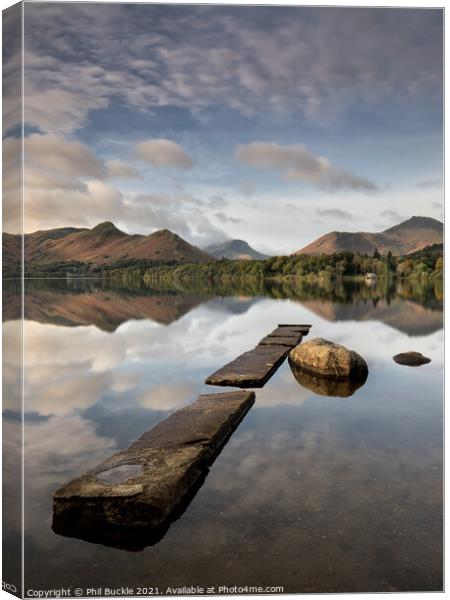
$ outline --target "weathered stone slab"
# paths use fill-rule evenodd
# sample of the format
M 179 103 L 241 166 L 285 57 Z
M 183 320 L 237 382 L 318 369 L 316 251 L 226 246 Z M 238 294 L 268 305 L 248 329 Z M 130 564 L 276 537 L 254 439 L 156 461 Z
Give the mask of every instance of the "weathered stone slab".
M 223 386 L 250 387 L 262 387 L 275 372 L 285 359 L 289 351 L 289 347 L 280 345 L 258 345 L 253 349 L 241 355 L 211 375 L 206 380 L 207 384 Z
M 298 332 L 302 334 L 304 336 L 308 335 L 309 332 L 312 325 L 308 324 L 292 325 L 294 324 L 278 324 L 278 327 L 276 331 L 279 330 L 281 335 L 284 330 L 285 333 L 288 329 L 292 332 Z
M 137 549 L 161 538 L 160 532 L 166 530 L 185 502 L 193 497 L 212 463 L 231 434 L 254 402 L 255 394 L 249 391 L 236 391 L 227 393 L 201 395 L 195 403 L 174 413 L 143 435 L 127 449 L 110 457 L 91 470 L 56 491 L 53 496 L 53 529 L 59 533 L 123 547 L 131 544 L 131 549 Z M 141 530 L 137 537 L 133 538 L 137 529 Z M 156 532 L 156 537 L 150 532 Z
M 285 337 L 273 335 L 270 334 L 261 340 L 258 345 L 273 345 L 286 346 L 291 348 L 300 343 L 302 339 L 302 335 L 301 334 L 293 336 L 285 336 Z
M 248 387 L 262 387 L 270 378 L 284 361 L 289 350 L 300 343 L 303 336 L 309 332 L 310 325 L 281 325 L 263 338 L 255 348 L 241 355 L 211 375 L 206 380 L 206 384 L 225 386 Z

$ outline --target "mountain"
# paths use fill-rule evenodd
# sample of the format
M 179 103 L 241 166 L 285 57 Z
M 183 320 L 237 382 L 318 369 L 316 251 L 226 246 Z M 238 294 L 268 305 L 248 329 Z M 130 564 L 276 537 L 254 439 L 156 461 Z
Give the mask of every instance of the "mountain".
M 351 304 L 326 300 L 305 300 L 300 303 L 315 314 L 324 319 L 335 322 L 344 321 L 379 321 L 410 336 L 421 336 L 428 335 L 443 328 L 443 315 L 442 308 L 424 306 L 415 302 L 400 297 L 393 299 L 388 303 L 385 299 L 381 299 L 377 302 L 369 301 L 361 301 Z
M 389 250 L 395 255 L 403 255 L 413 252 L 430 245 L 443 242 L 443 224 L 437 220 L 432 218 L 415 216 L 403 222 L 380 233 L 359 232 L 355 233 L 335 231 L 324 235 L 295 253 L 312 255 L 329 254 L 342 251 L 347 251 L 371 254 L 377 249 L 382 254 L 386 254 Z
M 25 264 L 41 265 L 69 261 L 78 261 L 84 263 L 93 263 L 98 265 L 115 263 L 122 260 L 154 260 L 184 262 L 207 262 L 215 259 L 187 242 L 177 235 L 166 229 L 155 232 L 149 235 L 130 235 L 118 230 L 112 222 L 103 222 L 91 229 L 83 228 L 63 228 L 44 231 L 38 231 L 24 236 Z M 20 260 L 21 236 L 4 233 L 3 238 L 4 261 L 8 264 L 17 264 Z
M 207 253 L 219 259 L 224 258 L 234 260 L 264 260 L 270 257 L 258 252 L 255 250 L 244 240 L 235 239 L 233 240 L 229 240 L 221 244 L 213 245 L 208 246 L 205 250 Z
M 155 294 L 135 291 L 128 293 L 122 290 L 89 288 L 83 291 L 47 286 L 38 286 L 27 285 L 24 300 L 24 319 L 33 321 L 68 327 L 94 325 L 104 331 L 113 332 L 123 323 L 129 320 L 147 319 L 166 326 L 172 323 L 199 305 L 208 301 L 211 297 L 204 295 L 182 295 L 170 293 Z M 4 285 L 3 304 L 3 321 L 16 320 L 21 318 L 21 289 L 10 285 Z

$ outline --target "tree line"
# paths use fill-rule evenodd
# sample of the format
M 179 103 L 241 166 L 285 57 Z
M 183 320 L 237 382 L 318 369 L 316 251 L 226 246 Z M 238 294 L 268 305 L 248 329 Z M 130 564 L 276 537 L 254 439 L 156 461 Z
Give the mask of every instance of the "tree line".
M 298 278 L 328 280 L 343 278 L 364 278 L 370 273 L 380 278 L 441 278 L 443 274 L 443 244 L 436 244 L 405 256 L 393 256 L 390 251 L 384 256 L 377 250 L 371 255 L 343 251 L 329 255 L 311 256 L 306 254 L 272 257 L 265 260 L 234 260 L 224 259 L 203 263 L 180 263 L 173 261 L 125 260 L 109 265 L 100 265 L 74 261 L 41 265 L 25 264 L 25 277 L 85 277 L 116 278 L 128 281 L 195 278 L 220 279 L 285 279 Z M 11 276 L 11 271 L 3 275 Z M 12 276 L 21 276 L 15 272 Z

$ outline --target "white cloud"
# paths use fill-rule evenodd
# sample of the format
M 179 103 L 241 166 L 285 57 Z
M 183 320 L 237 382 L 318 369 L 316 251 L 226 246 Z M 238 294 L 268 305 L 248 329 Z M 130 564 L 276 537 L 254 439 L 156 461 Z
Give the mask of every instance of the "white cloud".
M 140 142 L 136 145 L 136 154 L 138 158 L 157 167 L 171 167 L 183 169 L 193 168 L 194 162 L 182 148 L 179 144 L 167 139 L 162 138 L 160 139 L 151 139 Z
M 187 403 L 190 398 L 195 397 L 196 383 L 184 381 L 180 382 L 156 385 L 147 390 L 137 397 L 139 404 L 148 409 L 165 411 L 178 409 Z
M 237 159 L 251 166 L 262 169 L 276 170 L 281 172 L 286 181 L 302 181 L 330 191 L 345 189 L 375 191 L 378 187 L 369 179 L 357 176 L 346 170 L 332 164 L 327 158 L 314 154 L 302 145 L 284 146 L 269 142 L 254 142 L 237 146 L 235 153 Z

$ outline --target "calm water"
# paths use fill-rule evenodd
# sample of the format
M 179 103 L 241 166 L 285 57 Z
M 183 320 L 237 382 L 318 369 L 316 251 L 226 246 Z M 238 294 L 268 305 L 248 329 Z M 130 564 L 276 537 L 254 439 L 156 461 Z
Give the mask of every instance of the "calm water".
M 100 282 L 32 282 L 27 286 L 25 334 L 26 390 L 25 578 L 28 588 L 150 586 L 165 591 L 166 586 L 283 586 L 286 592 L 442 590 L 442 297 L 440 287 L 399 286 L 380 289 L 359 285 L 215 289 L 210 286 L 187 290 L 108 287 Z M 296 382 L 286 362 L 262 390 L 256 390 L 256 401 L 211 468 L 209 475 L 189 506 L 158 543 L 137 553 L 58 535 L 52 531 L 52 492 L 132 441 L 173 411 L 193 401 L 200 392 L 215 390 L 202 383 L 208 374 L 251 347 L 279 323 L 312 323 L 310 338 L 322 336 L 362 353 L 371 369 L 367 382 L 350 397 L 330 397 L 317 394 Z M 16 290 L 12 284 L 5 289 L 4 318 L 6 339 L 18 331 Z M 417 369 L 394 364 L 392 355 L 407 350 L 421 351 L 433 361 Z M 10 433 L 19 426 L 13 397 L 5 399 Z M 13 352 L 6 367 L 7 384 L 15 379 Z

